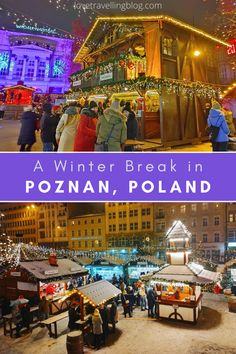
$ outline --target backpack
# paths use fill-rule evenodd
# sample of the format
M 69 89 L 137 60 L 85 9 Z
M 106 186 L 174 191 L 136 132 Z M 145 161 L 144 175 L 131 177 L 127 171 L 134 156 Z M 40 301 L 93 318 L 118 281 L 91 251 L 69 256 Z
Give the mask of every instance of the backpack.
M 209 128 L 209 138 L 211 142 L 215 142 L 219 134 L 220 129 L 221 125 L 220 126 L 216 126 L 212 125 Z M 219 118 L 216 124 L 217 124 L 220 118 Z

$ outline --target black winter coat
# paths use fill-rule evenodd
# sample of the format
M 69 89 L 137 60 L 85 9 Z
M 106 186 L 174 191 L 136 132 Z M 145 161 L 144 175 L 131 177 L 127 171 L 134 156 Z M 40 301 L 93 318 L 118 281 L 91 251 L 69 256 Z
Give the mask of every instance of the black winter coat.
M 41 138 L 43 143 L 51 143 L 54 141 L 55 137 L 56 125 L 57 127 L 58 122 L 56 118 L 50 113 L 44 113 L 41 119 Z
M 134 112 L 130 112 L 128 117 L 127 124 L 127 139 L 132 139 L 130 140 L 137 139 L 138 133 L 138 122 L 135 116 Z
M 35 131 L 36 129 L 36 124 L 37 116 L 35 112 L 30 111 L 28 112 L 24 112 L 22 116 L 21 123 L 21 127 L 19 136 L 17 144 L 19 145 L 30 144 L 28 145 L 33 145 L 36 141 Z

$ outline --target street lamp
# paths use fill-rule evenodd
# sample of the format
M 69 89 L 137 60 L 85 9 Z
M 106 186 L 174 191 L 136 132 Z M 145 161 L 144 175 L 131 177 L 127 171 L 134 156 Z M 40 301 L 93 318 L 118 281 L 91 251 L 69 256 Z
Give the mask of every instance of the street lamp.
M 195 50 L 193 54 L 195 57 L 199 57 L 201 54 L 202 53 L 198 50 Z

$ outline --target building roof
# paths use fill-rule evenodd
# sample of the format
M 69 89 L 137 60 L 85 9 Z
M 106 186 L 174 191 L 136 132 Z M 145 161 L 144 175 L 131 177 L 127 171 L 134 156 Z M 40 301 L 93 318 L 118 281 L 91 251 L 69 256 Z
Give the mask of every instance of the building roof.
M 216 283 L 221 280 L 221 274 L 216 272 L 212 272 L 204 269 L 200 264 L 190 263 L 185 265 L 168 265 L 155 273 L 154 275 L 150 276 L 144 276 L 143 278 L 144 280 L 163 281 L 171 281 L 176 282 L 191 283 L 203 285 L 211 283 Z
M 187 229 L 183 223 L 179 220 L 177 221 L 175 221 L 170 229 L 168 230 L 166 235 L 167 239 L 177 239 L 190 238 L 191 236 L 191 234 Z
M 134 262 L 147 262 L 152 264 L 158 266 L 165 264 L 165 261 L 157 258 L 154 256 L 136 256 L 138 257 L 134 257 L 128 261 L 127 261 L 126 265 L 127 264 Z
M 36 89 L 31 87 L 29 87 L 22 85 L 13 85 L 15 86 L 11 86 L 4 88 L 3 89 L 3 90 L 7 90 L 12 89 L 10 90 L 15 89 L 23 89 L 32 91 L 36 91 Z
M 89 40 L 93 40 L 94 34 L 99 31 L 102 35 L 102 30 L 100 30 L 100 26 L 104 24 L 104 22 L 116 23 L 128 22 L 132 23 L 134 22 L 138 23 L 149 22 L 156 22 L 161 21 L 170 23 L 174 25 L 190 31 L 224 46 L 229 46 L 229 44 L 222 40 L 196 27 L 190 25 L 180 20 L 174 18 L 170 16 L 162 15 L 157 16 L 126 16 L 102 17 L 98 17 L 93 25 L 84 42 L 77 54 L 73 62 L 80 62 L 85 57 L 89 54 L 89 48 L 87 45 Z
M 110 300 L 118 296 L 121 292 L 120 290 L 109 282 L 105 280 L 100 280 L 102 281 L 95 282 L 82 287 L 78 288 L 78 292 L 91 301 L 94 306 L 97 306 Z
M 75 275 L 80 276 L 78 275 L 83 275 L 87 273 L 87 270 L 76 263 L 68 259 L 57 259 L 58 267 L 54 266 L 51 266 L 48 261 L 49 260 L 30 261 L 20 262 L 19 265 L 26 270 L 32 274 L 33 274 L 36 279 L 42 280 L 46 280 L 56 278 L 69 277 Z
M 120 265 L 121 266 L 125 264 L 124 260 L 116 257 L 101 257 L 96 259 L 90 264 L 93 265 L 105 265 L 103 266 L 108 265 L 106 266 L 111 265 L 118 265 L 116 266 Z

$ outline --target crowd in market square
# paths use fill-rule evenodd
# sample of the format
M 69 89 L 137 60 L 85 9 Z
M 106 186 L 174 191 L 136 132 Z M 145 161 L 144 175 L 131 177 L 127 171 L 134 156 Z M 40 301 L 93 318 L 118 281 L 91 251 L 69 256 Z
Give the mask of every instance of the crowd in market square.
M 36 131 L 40 131 L 40 137 L 42 142 L 43 150 L 47 152 L 53 151 L 66 152 L 78 151 L 82 152 L 105 151 L 134 151 L 139 145 L 131 144 L 126 145 L 127 140 L 139 140 L 140 124 L 136 116 L 136 112 L 135 101 L 127 101 L 116 99 L 112 101 L 108 100 L 98 102 L 85 99 L 55 106 L 51 101 L 50 97 L 46 96 L 42 102 L 34 102 L 33 105 L 25 106 L 21 121 L 21 127 L 17 143 L 20 147 L 20 151 L 31 151 L 32 147 L 36 141 Z M 236 130 L 232 113 L 226 103 L 221 105 L 218 101 L 213 100 L 211 103 L 206 104 L 205 111 L 206 128 L 211 142 L 213 151 L 228 151 L 228 142 L 233 139 Z M 0 108 L 3 115 L 4 108 L 3 103 Z

